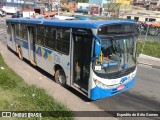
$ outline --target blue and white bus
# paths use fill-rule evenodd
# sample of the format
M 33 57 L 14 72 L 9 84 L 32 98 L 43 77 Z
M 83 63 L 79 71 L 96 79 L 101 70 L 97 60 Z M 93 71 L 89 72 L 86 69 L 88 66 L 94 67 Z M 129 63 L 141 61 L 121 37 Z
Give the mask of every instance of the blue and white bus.
M 10 48 L 18 53 L 20 59 L 24 58 L 28 60 L 33 64 L 41 68 L 54 76 L 56 82 L 62 85 L 67 85 L 72 87 L 84 94 L 92 100 L 95 100 L 115 95 L 129 89 L 134 85 L 136 77 L 136 48 L 137 30 L 137 26 L 136 22 L 116 20 L 118 21 L 106 21 L 84 20 L 64 20 L 42 19 L 15 18 L 11 18 L 6 20 L 7 28 L 7 43 Z

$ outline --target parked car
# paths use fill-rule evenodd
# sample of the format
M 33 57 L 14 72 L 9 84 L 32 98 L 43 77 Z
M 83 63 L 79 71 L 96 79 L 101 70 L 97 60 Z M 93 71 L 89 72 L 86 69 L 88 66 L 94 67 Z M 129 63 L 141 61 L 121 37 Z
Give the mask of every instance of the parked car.
M 6 16 L 6 12 L 4 10 L 0 9 L 0 17 L 5 17 Z
M 77 13 L 89 14 L 87 13 L 90 12 L 86 9 L 78 9 L 74 12 Z
M 12 15 L 12 18 L 16 18 L 23 17 L 23 15 L 21 11 L 17 11 L 16 13 Z

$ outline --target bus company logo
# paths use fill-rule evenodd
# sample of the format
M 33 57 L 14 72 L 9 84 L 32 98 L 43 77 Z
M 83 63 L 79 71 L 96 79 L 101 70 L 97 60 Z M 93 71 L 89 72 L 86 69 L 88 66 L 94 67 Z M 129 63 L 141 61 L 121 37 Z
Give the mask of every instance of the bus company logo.
M 11 112 L 2 112 L 2 117 L 11 117 Z
M 124 82 L 129 78 L 125 77 L 120 80 L 120 84 L 124 83 Z
M 48 59 L 50 61 L 52 58 L 52 54 L 51 56 L 52 51 L 49 50 L 41 47 L 37 45 L 36 46 L 36 54 L 41 57 L 43 56 L 43 58 Z

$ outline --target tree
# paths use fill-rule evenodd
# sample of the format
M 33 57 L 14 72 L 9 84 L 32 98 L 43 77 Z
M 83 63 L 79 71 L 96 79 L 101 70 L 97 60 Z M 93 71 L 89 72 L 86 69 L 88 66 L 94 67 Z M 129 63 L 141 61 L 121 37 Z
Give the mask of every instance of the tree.
M 107 4 L 106 4 L 102 7 L 106 8 L 106 12 L 109 12 L 107 13 L 113 17 L 117 17 L 116 18 L 119 16 L 120 8 L 122 4 L 120 3 L 109 3 Z

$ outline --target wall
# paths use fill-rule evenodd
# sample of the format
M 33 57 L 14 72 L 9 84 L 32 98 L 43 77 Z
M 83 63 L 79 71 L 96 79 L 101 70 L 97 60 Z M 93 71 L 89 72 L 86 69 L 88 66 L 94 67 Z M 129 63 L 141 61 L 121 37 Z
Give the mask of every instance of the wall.
M 116 0 L 116 3 L 128 4 L 129 6 L 131 4 L 132 0 Z

